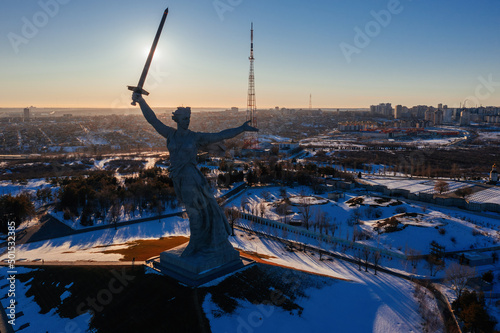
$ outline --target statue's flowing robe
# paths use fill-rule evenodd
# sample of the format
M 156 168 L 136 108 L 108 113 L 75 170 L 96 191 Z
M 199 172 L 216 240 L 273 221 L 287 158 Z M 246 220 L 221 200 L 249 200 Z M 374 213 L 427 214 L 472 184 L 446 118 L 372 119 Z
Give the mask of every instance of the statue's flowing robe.
M 146 120 L 163 136 L 167 139 L 167 145 L 170 155 L 170 176 L 173 181 L 175 191 L 179 199 L 186 209 L 188 215 L 191 235 L 189 243 L 181 256 L 201 255 L 233 249 L 228 239 L 231 232 L 229 224 L 222 210 L 211 192 L 207 181 L 196 165 L 197 154 L 199 147 L 208 145 L 229 138 L 233 137 L 242 132 L 241 128 L 228 129 L 218 133 L 204 133 L 189 131 L 179 131 L 162 123 L 150 109 L 141 107 Z

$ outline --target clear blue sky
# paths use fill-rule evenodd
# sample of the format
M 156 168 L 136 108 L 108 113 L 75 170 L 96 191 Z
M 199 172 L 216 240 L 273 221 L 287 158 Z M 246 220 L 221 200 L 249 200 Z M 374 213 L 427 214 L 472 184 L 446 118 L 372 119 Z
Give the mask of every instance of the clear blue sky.
M 365 107 L 382 102 L 407 105 L 444 103 L 454 107 L 468 98 L 468 104 L 500 105 L 500 0 L 473 1 L 387 0 L 318 0 L 314 1 L 278 0 L 133 0 L 2 0 L 0 4 L 0 58 L 0 107 L 22 107 L 32 105 L 39 107 L 127 107 L 129 94 L 125 87 L 137 83 L 163 11 L 168 5 L 170 12 L 151 68 L 152 74 L 144 87 L 152 92 L 148 99 L 151 105 L 165 107 L 183 105 L 215 107 L 245 107 L 248 81 L 250 24 L 254 21 L 255 37 L 255 67 L 257 107 L 308 107 L 310 93 L 315 107 Z M 390 13 L 376 20 L 372 13 Z

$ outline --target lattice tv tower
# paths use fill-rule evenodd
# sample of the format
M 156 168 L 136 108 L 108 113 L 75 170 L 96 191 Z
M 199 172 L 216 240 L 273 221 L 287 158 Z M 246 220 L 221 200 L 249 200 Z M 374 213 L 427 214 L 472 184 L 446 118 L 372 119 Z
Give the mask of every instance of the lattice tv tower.
M 253 44 L 253 22 L 251 25 L 251 39 L 250 58 L 249 56 L 250 63 L 250 67 L 248 88 L 247 107 L 247 111 L 246 120 L 251 122 L 250 125 L 256 127 L 257 127 L 256 110 L 255 86 L 254 73 L 254 65 Z M 259 149 L 258 135 L 257 132 L 245 132 L 244 143 L 244 149 Z

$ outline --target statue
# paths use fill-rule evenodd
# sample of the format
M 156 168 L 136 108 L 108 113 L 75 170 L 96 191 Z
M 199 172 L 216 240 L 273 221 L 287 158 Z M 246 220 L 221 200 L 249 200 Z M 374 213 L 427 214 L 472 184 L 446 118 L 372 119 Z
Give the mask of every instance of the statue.
M 132 95 L 133 101 L 138 103 L 146 120 L 153 126 L 158 133 L 167 139 L 167 145 L 170 155 L 170 164 L 169 171 L 174 184 L 174 188 L 179 200 L 185 207 L 189 219 L 190 235 L 189 243 L 180 256 L 185 258 L 196 257 L 206 258 L 220 255 L 228 251 L 236 252 L 228 240 L 230 233 L 229 224 L 222 210 L 211 193 L 208 182 L 196 166 L 196 159 L 199 146 L 200 147 L 234 137 L 246 131 L 258 131 L 258 129 L 250 126 L 248 121 L 239 127 L 225 130 L 218 133 L 202 133 L 189 130 L 190 117 L 191 111 L 189 107 L 179 107 L 173 114 L 172 118 L 177 124 L 177 129 L 167 126 L 160 121 L 139 92 Z

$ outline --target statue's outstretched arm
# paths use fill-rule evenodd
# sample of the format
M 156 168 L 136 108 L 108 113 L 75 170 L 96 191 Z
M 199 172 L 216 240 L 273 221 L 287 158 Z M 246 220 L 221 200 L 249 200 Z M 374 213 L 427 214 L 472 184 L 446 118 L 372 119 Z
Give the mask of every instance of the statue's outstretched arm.
M 157 132 L 166 138 L 171 134 L 174 129 L 162 123 L 156 116 L 153 110 L 149 106 L 140 93 L 134 93 L 132 97 L 133 101 L 139 103 L 142 112 L 146 120 L 154 127 Z
M 198 133 L 199 135 L 198 142 L 202 145 L 206 145 L 221 141 L 223 140 L 232 138 L 246 131 L 259 131 L 258 129 L 249 125 L 250 121 L 247 121 L 242 125 L 238 127 L 224 130 L 220 132 L 216 133 Z

